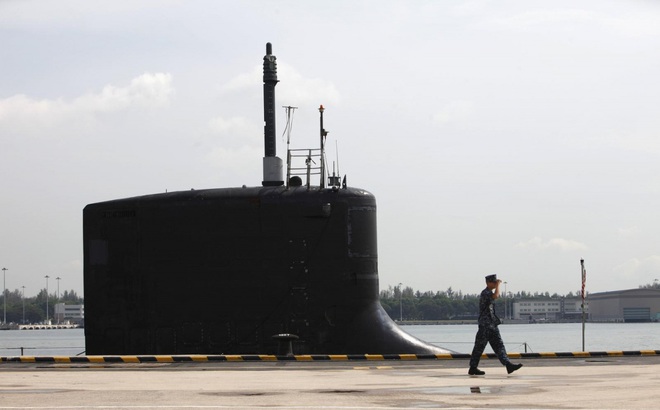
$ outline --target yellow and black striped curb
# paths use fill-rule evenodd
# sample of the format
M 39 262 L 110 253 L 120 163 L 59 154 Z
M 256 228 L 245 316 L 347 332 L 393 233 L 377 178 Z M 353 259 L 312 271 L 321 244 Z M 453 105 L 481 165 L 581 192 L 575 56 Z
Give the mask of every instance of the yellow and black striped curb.
M 166 363 L 189 362 L 262 362 L 285 361 L 305 362 L 342 361 L 378 361 L 397 360 L 401 361 L 430 360 L 470 359 L 470 354 L 459 353 L 441 354 L 384 354 L 310 355 L 240 355 L 114 355 L 104 356 L 100 355 L 80 356 L 18 356 L 0 357 L 0 363 Z M 514 359 L 569 358 L 656 356 L 660 355 L 660 350 L 639 350 L 637 351 L 609 351 L 575 352 L 521 353 L 508 353 L 509 357 Z M 482 354 L 482 358 L 497 359 L 495 353 Z

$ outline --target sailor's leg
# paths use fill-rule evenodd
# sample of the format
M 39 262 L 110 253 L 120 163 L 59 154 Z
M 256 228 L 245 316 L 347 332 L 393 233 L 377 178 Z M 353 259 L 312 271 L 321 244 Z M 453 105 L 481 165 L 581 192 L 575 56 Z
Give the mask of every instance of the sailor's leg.
M 488 335 L 488 341 L 499 360 L 505 366 L 511 363 L 506 351 L 499 329 L 496 327 L 492 328 L 489 328 L 487 333 Z
M 475 339 L 475 343 L 471 355 L 470 363 L 469 364 L 470 368 L 476 368 L 478 365 L 482 354 L 488 342 L 488 338 L 485 327 L 479 326 L 479 329 L 477 333 Z

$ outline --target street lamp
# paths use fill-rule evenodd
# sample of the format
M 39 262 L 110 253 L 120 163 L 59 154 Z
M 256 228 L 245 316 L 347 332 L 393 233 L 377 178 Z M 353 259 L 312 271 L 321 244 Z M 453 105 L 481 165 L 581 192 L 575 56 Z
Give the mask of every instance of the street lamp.
M 505 316 L 504 314 L 505 320 L 508 319 L 507 311 L 508 311 L 507 307 L 508 303 L 507 294 L 507 283 L 505 280 L 504 284 L 505 288 L 504 296 L 505 310 Z
M 5 276 L 6 272 L 8 269 L 3 267 L 2 269 L 3 273 L 3 320 L 3 324 L 6 324 L 6 293 Z
M 24 296 L 25 290 L 25 286 L 22 286 L 22 306 L 23 310 L 22 319 L 22 324 L 25 324 L 25 300 Z
M 57 282 L 57 297 L 56 302 L 59 303 L 59 289 L 60 277 L 58 277 L 56 278 Z M 57 315 L 57 322 L 59 325 L 60 321 L 60 315 Z M 55 313 L 57 314 L 57 310 Z
M 400 302 L 400 322 L 402 322 L 402 283 L 399 283 Z
M 49 276 L 47 275 L 45 276 L 46 282 L 46 324 L 48 324 L 49 318 L 49 307 L 48 302 L 49 304 L 48 298 L 49 300 L 48 289 L 48 282 Z

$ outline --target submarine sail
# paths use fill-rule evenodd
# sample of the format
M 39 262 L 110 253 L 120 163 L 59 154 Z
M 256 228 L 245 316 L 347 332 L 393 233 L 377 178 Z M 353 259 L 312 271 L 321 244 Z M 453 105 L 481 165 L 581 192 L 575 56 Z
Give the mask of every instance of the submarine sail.
M 303 184 L 288 172 L 284 182 L 282 161 L 275 155 L 275 110 L 276 60 L 268 43 L 264 64 L 264 123 L 265 152 L 262 186 L 212 189 L 165 193 L 114 200 L 87 205 L 83 212 L 84 254 L 84 284 L 86 308 L 85 340 L 87 354 L 276 354 L 279 346 L 278 335 L 289 335 L 295 354 L 435 354 L 449 351 L 426 343 L 402 331 L 388 316 L 379 303 L 376 198 L 366 190 L 322 182 L 317 186 Z

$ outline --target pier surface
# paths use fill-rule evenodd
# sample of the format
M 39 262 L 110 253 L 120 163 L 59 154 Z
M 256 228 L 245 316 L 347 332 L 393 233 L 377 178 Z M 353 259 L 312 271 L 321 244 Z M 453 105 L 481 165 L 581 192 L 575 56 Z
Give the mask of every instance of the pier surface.
M 556 358 L 522 359 L 524 367 L 510 376 L 497 360 L 483 359 L 480 366 L 487 376 L 467 377 L 467 360 L 392 360 L 300 362 L 296 361 L 217 362 L 86 363 L 36 362 L 0 362 L 0 409 L 244 409 L 267 408 L 294 409 L 392 409 L 411 408 L 464 409 L 477 408 L 504 409 L 656 409 L 660 400 L 660 355 L 629 357 Z

